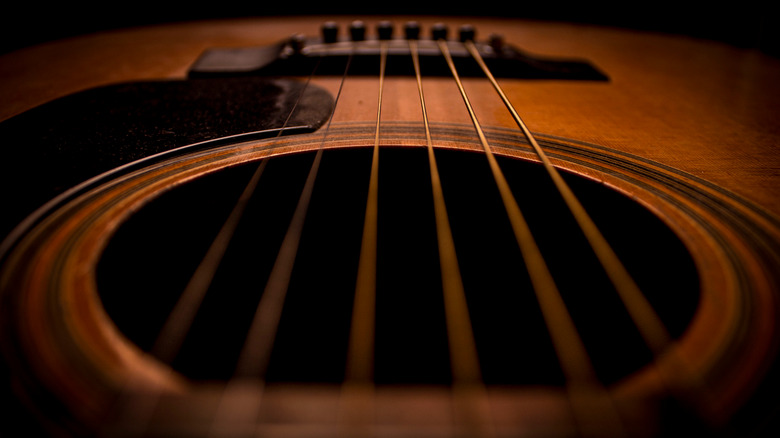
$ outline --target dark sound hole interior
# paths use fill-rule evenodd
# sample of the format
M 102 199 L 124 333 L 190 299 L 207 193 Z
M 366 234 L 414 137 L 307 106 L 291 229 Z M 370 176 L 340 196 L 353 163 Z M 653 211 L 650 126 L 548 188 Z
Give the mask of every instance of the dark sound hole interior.
M 485 383 L 507 385 L 561 385 L 564 380 L 485 157 L 472 152 L 440 150 L 436 152 Z M 368 147 L 325 151 L 266 378 L 270 382 L 341 382 L 343 378 L 372 151 Z M 448 384 L 451 380 L 427 155 L 425 149 L 389 148 L 380 151 L 379 222 L 375 376 L 376 384 Z M 108 245 L 97 269 L 98 285 L 105 308 L 123 333 L 143 349 L 149 349 L 182 290 L 257 165 L 247 164 L 206 176 L 157 197 L 121 226 Z M 315 154 L 305 153 L 271 159 L 185 342 L 172 366 L 193 380 L 228 379 L 232 374 L 246 333 Z M 501 164 L 579 330 L 599 376 L 606 383 L 614 382 L 647 364 L 651 356 L 541 165 L 500 157 Z M 698 304 L 698 278 L 692 259 L 676 236 L 655 216 L 635 202 L 592 181 L 566 173 L 565 178 L 612 245 L 674 336 L 682 335 Z

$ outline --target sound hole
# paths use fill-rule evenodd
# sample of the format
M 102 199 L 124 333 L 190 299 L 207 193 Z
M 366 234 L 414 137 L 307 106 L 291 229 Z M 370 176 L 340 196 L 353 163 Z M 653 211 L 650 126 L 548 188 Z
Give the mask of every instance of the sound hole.
M 565 383 L 485 157 L 472 152 L 436 150 L 438 162 L 485 383 L 500 385 L 559 385 Z M 372 151 L 366 147 L 325 151 L 266 378 L 270 382 L 341 382 L 343 378 Z M 448 384 L 451 380 L 427 155 L 423 148 L 387 148 L 380 151 L 379 220 L 375 377 L 377 384 Z M 202 177 L 160 195 L 123 223 L 106 248 L 97 268 L 98 289 L 107 312 L 125 335 L 143 349 L 149 349 L 176 300 L 252 174 L 256 164 L 245 164 Z M 313 152 L 272 158 L 173 366 L 195 381 L 231 378 L 240 349 L 312 161 Z M 501 164 L 584 341 L 600 379 L 611 384 L 650 362 L 650 354 L 541 165 L 499 156 Z M 674 233 L 651 212 L 624 196 L 586 178 L 564 175 L 675 338 L 683 333 L 698 304 L 698 277 L 691 257 Z

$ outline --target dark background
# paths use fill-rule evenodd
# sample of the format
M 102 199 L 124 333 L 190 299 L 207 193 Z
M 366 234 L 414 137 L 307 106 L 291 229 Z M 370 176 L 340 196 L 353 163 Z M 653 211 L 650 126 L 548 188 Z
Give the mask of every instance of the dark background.
M 778 55 L 778 20 L 768 1 L 748 0 L 737 2 L 700 2 L 663 0 L 631 2 L 578 1 L 497 2 L 492 6 L 483 2 L 464 1 L 457 5 L 455 0 L 443 1 L 403 0 L 361 3 L 305 0 L 274 2 L 255 1 L 251 2 L 222 1 L 205 3 L 143 0 L 119 2 L 87 2 L 73 1 L 50 5 L 27 0 L 19 3 L 4 5 L 0 11 L 0 53 L 49 40 L 114 28 L 199 19 L 252 16 L 345 14 L 363 16 L 390 15 L 489 16 L 577 22 L 664 32 L 717 40 L 744 47 L 756 48 L 774 55 Z

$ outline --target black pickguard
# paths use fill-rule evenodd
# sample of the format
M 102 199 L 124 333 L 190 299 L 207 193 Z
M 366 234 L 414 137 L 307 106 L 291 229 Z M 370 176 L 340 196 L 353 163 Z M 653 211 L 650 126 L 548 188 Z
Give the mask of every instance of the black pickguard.
M 0 173 L 3 213 L 0 220 L 0 235 L 5 236 L 11 229 L 39 206 L 66 190 L 94 176 L 136 160 L 179 147 L 238 134 L 255 133 L 255 137 L 276 136 L 284 125 L 286 134 L 314 131 L 330 116 L 333 100 L 328 92 L 313 86 L 305 87 L 303 82 L 271 78 L 218 78 L 124 83 L 88 90 L 58 99 L 0 123 L 3 157 Z M 295 112 L 286 125 L 285 121 L 295 105 Z M 296 107 L 296 101 L 304 89 L 303 97 Z

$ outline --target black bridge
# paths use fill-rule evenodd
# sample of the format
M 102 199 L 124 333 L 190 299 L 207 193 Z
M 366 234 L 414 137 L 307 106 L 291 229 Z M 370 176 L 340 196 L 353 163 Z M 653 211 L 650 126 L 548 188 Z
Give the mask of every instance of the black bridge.
M 346 35 L 340 35 L 338 26 L 331 22 L 323 24 L 321 35 L 317 37 L 295 36 L 270 46 L 233 48 L 217 48 L 206 50 L 190 69 L 189 77 L 246 76 L 280 76 L 343 75 L 349 59 L 349 75 L 378 75 L 381 42 L 386 43 L 388 52 L 386 75 L 414 75 L 409 40 L 417 40 L 422 74 L 426 76 L 450 76 L 451 72 L 444 59 L 438 44 L 439 40 L 446 41 L 460 77 L 483 77 L 484 73 L 465 48 L 464 41 L 473 41 L 494 76 L 498 78 L 607 81 L 608 77 L 586 60 L 549 58 L 531 55 L 504 42 L 502 38 L 494 35 L 482 42 L 476 41 L 473 26 L 461 26 L 456 38 L 449 38 L 447 26 L 439 24 L 431 27 L 429 37 L 423 37 L 419 25 L 413 22 L 404 24 L 402 36 L 394 36 L 392 23 L 382 22 L 377 25 L 375 35 L 368 36 L 364 23 L 358 21 L 351 24 Z

